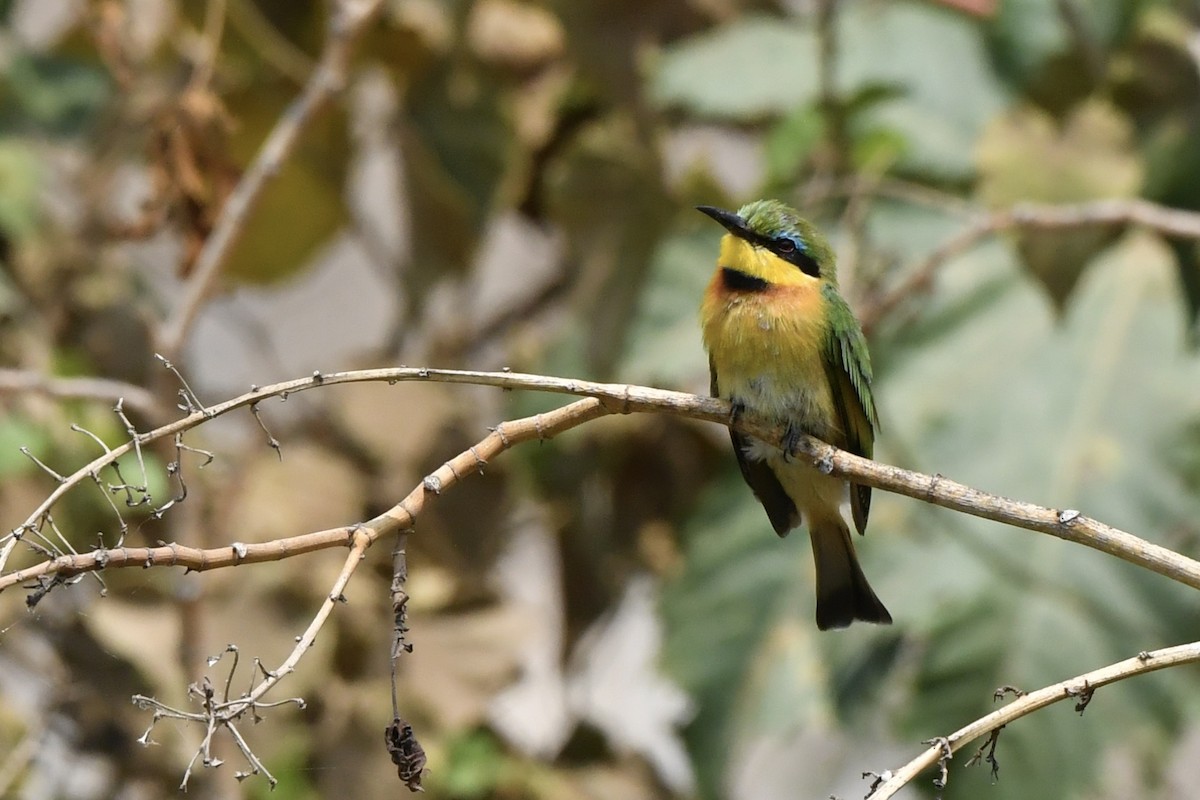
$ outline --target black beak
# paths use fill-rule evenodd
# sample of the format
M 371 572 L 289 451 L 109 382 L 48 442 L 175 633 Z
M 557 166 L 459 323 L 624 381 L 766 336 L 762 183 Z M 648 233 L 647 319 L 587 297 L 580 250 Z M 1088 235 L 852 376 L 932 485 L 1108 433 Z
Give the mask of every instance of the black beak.
M 748 227 L 746 222 L 743 218 L 732 212 L 710 206 L 697 206 L 696 209 L 715 220 L 736 237 L 749 241 L 755 241 L 758 237 Z

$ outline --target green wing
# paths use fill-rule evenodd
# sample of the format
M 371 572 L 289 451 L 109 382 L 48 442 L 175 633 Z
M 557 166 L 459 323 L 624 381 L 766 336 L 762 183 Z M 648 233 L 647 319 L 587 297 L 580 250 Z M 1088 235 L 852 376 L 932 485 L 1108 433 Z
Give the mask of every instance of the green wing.
M 868 458 L 873 458 L 874 432 L 879 426 L 871 390 L 872 377 L 869 353 L 862 331 L 848 306 L 834 288 L 826 284 L 824 291 L 830 322 L 824 361 L 840 426 L 845 435 L 844 448 L 854 454 Z M 869 513 L 871 494 L 870 487 L 851 484 L 850 496 L 852 516 L 859 534 L 864 533 Z

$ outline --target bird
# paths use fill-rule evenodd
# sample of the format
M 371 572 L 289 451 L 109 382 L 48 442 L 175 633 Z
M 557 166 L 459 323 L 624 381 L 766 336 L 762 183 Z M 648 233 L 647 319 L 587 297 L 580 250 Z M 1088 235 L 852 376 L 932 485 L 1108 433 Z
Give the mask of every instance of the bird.
M 817 227 L 779 200 L 765 199 L 746 204 L 735 213 L 710 206 L 696 207 L 724 227 L 715 271 L 706 289 L 700 309 L 704 345 L 709 357 L 712 396 L 730 401 L 733 419 L 746 412 L 787 431 L 779 442 L 764 441 L 729 429 L 740 471 L 781 538 L 802 524 L 807 525 L 815 563 L 816 621 L 819 630 L 845 628 L 856 620 L 890 625 L 893 619 L 863 574 L 842 507 L 848 501 L 854 527 L 865 534 L 871 499 L 871 487 L 851 484 L 791 455 L 802 433 L 858 455 L 871 459 L 878 419 L 872 391 L 872 373 L 867 343 L 855 316 L 838 290 L 834 252 Z

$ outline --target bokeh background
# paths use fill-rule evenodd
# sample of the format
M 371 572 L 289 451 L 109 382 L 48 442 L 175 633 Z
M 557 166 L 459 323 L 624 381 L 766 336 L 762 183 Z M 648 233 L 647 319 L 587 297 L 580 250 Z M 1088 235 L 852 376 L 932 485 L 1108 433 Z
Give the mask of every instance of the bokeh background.
M 1054 508 L 1073 508 L 1187 554 L 1200 552 L 1200 362 L 1195 354 L 1200 278 L 1195 241 L 1143 226 L 1011 227 L 958 248 L 952 242 L 1015 203 L 1145 199 L 1186 211 L 1200 208 L 1200 11 L 1171 0 L 389 0 L 357 44 L 348 84 L 265 191 L 177 363 L 204 403 L 309 372 L 401 364 L 527 371 L 707 392 L 696 310 L 722 231 L 691 208 L 779 196 L 819 222 L 837 244 L 843 288 L 870 335 L 882 425 L 878 458 Z M 401 658 L 400 703 L 430 756 L 425 789 L 432 798 L 848 798 L 866 795 L 870 778 L 993 708 L 996 687 L 1037 688 L 1142 651 L 1200 638 L 1197 595 L 1153 574 L 1066 543 L 878 493 L 861 558 L 897 624 L 821 634 L 814 628 L 809 546 L 802 532 L 780 542 L 737 473 L 724 429 L 655 415 L 603 419 L 551 442 L 521 446 L 435 502 L 410 540 L 411 654 Z M 150 405 L 174 394 L 153 345 L 230 190 L 317 64 L 331 3 L 257 0 L 11 0 L 0 6 L 0 365 L 12 376 L 103 376 L 147 389 Z M 277 665 L 323 599 L 344 555 L 330 552 L 200 575 L 126 569 L 57 589 L 27 613 L 20 590 L 0 596 L 0 795 L 25 798 L 141 798 L 173 795 L 202 731 L 162 721 L 148 749 L 135 744 L 150 719 L 128 702 L 135 692 L 183 705 L 188 681 L 224 678 L 230 661 L 205 662 L 233 642 L 244 655 L 234 686 L 250 683 L 250 658 Z M 217 456 L 184 460 L 190 496 L 158 522 L 126 511 L 130 543 L 262 541 L 370 518 L 500 421 L 562 404 L 562 398 L 431 384 L 326 388 L 262 406 L 282 460 L 249 415 L 212 422 L 187 440 Z M 1200 699 L 1194 667 L 1138 678 L 1101 691 L 1081 717 L 1066 702 L 1008 726 L 998 743 L 999 776 L 956 756 L 943 798 L 1173 798 L 1191 796 L 1200 777 Z M 278 708 L 247 734 L 279 784 L 273 798 L 394 797 L 404 792 L 387 757 L 390 547 L 378 546 L 321 637 L 276 697 L 304 695 L 307 709 Z M 12 388 L 0 389 L 0 529 L 16 527 L 55 485 L 18 448 L 67 473 L 97 453 L 75 422 L 116 444 L 125 432 L 108 405 Z M 79 550 L 116 539 L 119 524 L 101 494 L 85 485 L 61 504 L 54 520 Z M 239 754 L 221 740 L 222 767 L 192 776 L 189 797 L 267 797 L 265 779 L 234 780 Z M 165 453 L 149 453 L 153 492 L 170 497 Z M 931 774 L 908 792 L 932 797 Z

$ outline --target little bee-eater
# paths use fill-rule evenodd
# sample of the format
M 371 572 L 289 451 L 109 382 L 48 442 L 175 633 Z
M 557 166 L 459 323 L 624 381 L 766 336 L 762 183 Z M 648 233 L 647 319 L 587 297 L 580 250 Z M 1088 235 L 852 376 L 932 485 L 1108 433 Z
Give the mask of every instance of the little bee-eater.
M 716 271 L 708 287 L 701 308 L 704 343 L 709 356 L 712 395 L 731 401 L 735 415 L 744 411 L 786 427 L 787 433 L 780 444 L 787 448 L 801 432 L 870 459 L 877 420 L 872 394 L 869 354 L 860 326 L 838 291 L 833 251 L 815 227 L 786 205 L 771 199 L 748 204 L 735 213 L 707 206 L 697 207 L 729 231 L 721 240 Z M 847 483 L 787 454 L 782 447 L 730 430 L 741 473 L 765 510 L 776 533 L 782 537 L 803 522 L 808 526 L 815 561 L 817 626 L 822 630 L 845 627 L 855 620 L 889 624 L 893 620 L 862 572 L 841 506 L 848 499 L 854 524 L 860 534 L 866 530 L 871 488 Z

